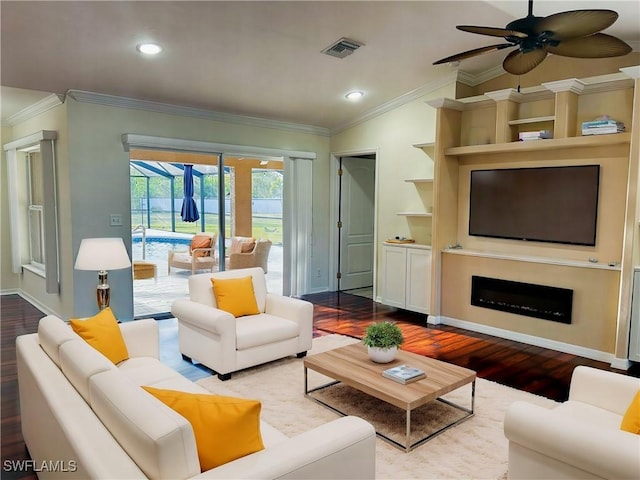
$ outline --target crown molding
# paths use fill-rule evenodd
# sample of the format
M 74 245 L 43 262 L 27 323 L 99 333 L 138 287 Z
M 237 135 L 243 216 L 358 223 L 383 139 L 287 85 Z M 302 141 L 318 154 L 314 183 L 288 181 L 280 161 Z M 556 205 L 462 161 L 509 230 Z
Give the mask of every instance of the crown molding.
M 149 101 L 131 98 L 77 90 L 68 90 L 67 95 L 79 102 L 89 103 L 107 106 L 132 109 L 208 120 L 234 124 L 251 127 L 268 128 L 322 136 L 329 136 L 329 130 L 321 127 L 240 115 L 218 112 L 210 110 Z
M 366 112 L 357 118 L 339 125 L 330 130 L 330 134 L 334 135 L 363 123 L 376 117 L 420 98 L 443 87 L 451 84 L 457 81 L 458 71 L 453 71 L 446 76 L 428 83 L 416 89 L 406 93 L 390 101 L 380 105 Z
M 474 87 L 478 85 L 508 73 L 503 69 L 502 65 L 497 65 L 497 66 L 479 73 L 480 74 L 474 74 L 462 71 L 459 72 L 458 79 L 459 82 L 471 87 Z
M 32 118 L 64 103 L 65 97 L 64 95 L 52 94 L 23 109 L 7 118 L 6 125 L 10 126 L 14 126 Z

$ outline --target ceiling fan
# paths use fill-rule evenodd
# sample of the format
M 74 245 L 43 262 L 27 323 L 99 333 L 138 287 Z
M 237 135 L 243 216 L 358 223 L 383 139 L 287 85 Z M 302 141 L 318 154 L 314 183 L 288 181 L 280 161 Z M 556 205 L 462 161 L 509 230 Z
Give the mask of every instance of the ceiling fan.
M 457 25 L 457 29 L 468 32 L 496 37 L 502 37 L 508 42 L 478 48 L 456 54 L 434 62 L 434 65 L 458 61 L 493 51 L 514 47 L 518 48 L 508 54 L 503 62 L 503 68 L 508 72 L 515 75 L 525 74 L 533 69 L 543 61 L 549 53 L 562 56 L 582 58 L 600 58 L 621 56 L 631 52 L 632 48 L 625 42 L 615 37 L 600 32 L 613 24 L 619 16 L 615 11 L 594 9 L 567 11 L 544 17 L 533 16 L 533 0 L 528 1 L 528 16 L 511 22 L 504 28 L 463 25 Z

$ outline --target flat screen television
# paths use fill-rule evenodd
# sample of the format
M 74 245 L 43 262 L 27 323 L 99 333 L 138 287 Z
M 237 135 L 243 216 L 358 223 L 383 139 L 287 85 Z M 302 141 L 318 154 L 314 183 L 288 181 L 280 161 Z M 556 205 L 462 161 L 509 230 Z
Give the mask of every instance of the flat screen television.
M 469 235 L 476 236 L 592 246 L 596 244 L 596 235 L 600 166 L 595 165 L 478 170 L 471 170 L 470 178 Z

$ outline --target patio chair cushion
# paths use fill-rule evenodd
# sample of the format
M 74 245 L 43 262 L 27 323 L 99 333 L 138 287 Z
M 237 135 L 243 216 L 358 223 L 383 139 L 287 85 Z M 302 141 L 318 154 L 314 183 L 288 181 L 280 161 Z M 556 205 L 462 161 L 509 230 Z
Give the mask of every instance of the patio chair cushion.
M 201 471 L 206 471 L 236 459 L 264 449 L 263 443 L 260 431 L 260 420 L 261 402 L 253 400 L 208 394 L 189 393 L 143 386 L 142 388 L 187 419 L 192 426 L 196 442 Z
M 116 319 L 110 307 L 107 307 L 95 316 L 87 319 L 70 319 L 70 324 L 73 330 L 90 345 L 101 353 L 115 364 L 117 364 L 129 358 L 127 347 Z
M 250 275 L 245 277 L 219 279 L 221 278 L 211 278 L 216 302 L 219 309 L 229 312 L 235 317 L 239 317 L 247 315 L 255 315 L 260 313 L 256 300 L 255 292 L 253 286 L 253 281 Z
M 194 235 L 191 241 L 190 248 L 190 252 L 192 252 L 195 257 L 204 257 L 211 256 L 211 253 L 206 251 L 199 251 L 193 252 L 195 249 L 202 248 L 210 248 L 212 245 L 212 237 L 208 235 Z
M 255 247 L 256 240 L 252 238 L 253 239 L 246 240 L 241 242 L 240 245 L 240 253 L 248 253 L 252 252 Z

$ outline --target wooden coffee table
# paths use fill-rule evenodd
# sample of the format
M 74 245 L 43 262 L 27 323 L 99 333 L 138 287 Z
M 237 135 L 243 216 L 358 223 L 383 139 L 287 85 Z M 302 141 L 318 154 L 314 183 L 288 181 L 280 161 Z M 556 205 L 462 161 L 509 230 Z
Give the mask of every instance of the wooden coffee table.
M 370 360 L 365 345 L 357 343 L 307 357 L 304 361 L 304 382 L 305 396 L 321 404 L 342 415 L 347 415 L 335 407 L 313 396 L 311 393 L 342 383 L 406 411 L 406 438 L 402 443 L 376 431 L 379 437 L 399 448 L 408 452 L 448 429 L 470 418 L 474 413 L 475 389 L 476 372 L 465 368 L 404 351 L 399 351 L 395 360 L 387 364 L 376 364 Z M 446 425 L 414 443 L 410 443 L 411 421 L 411 411 L 436 399 L 464 412 L 464 416 Z M 402 364 L 407 364 L 424 370 L 427 374 L 427 378 L 404 385 L 382 376 L 382 371 Z M 471 408 L 466 408 L 441 398 L 441 396 L 471 382 Z M 308 389 L 308 368 L 336 380 L 312 389 Z

